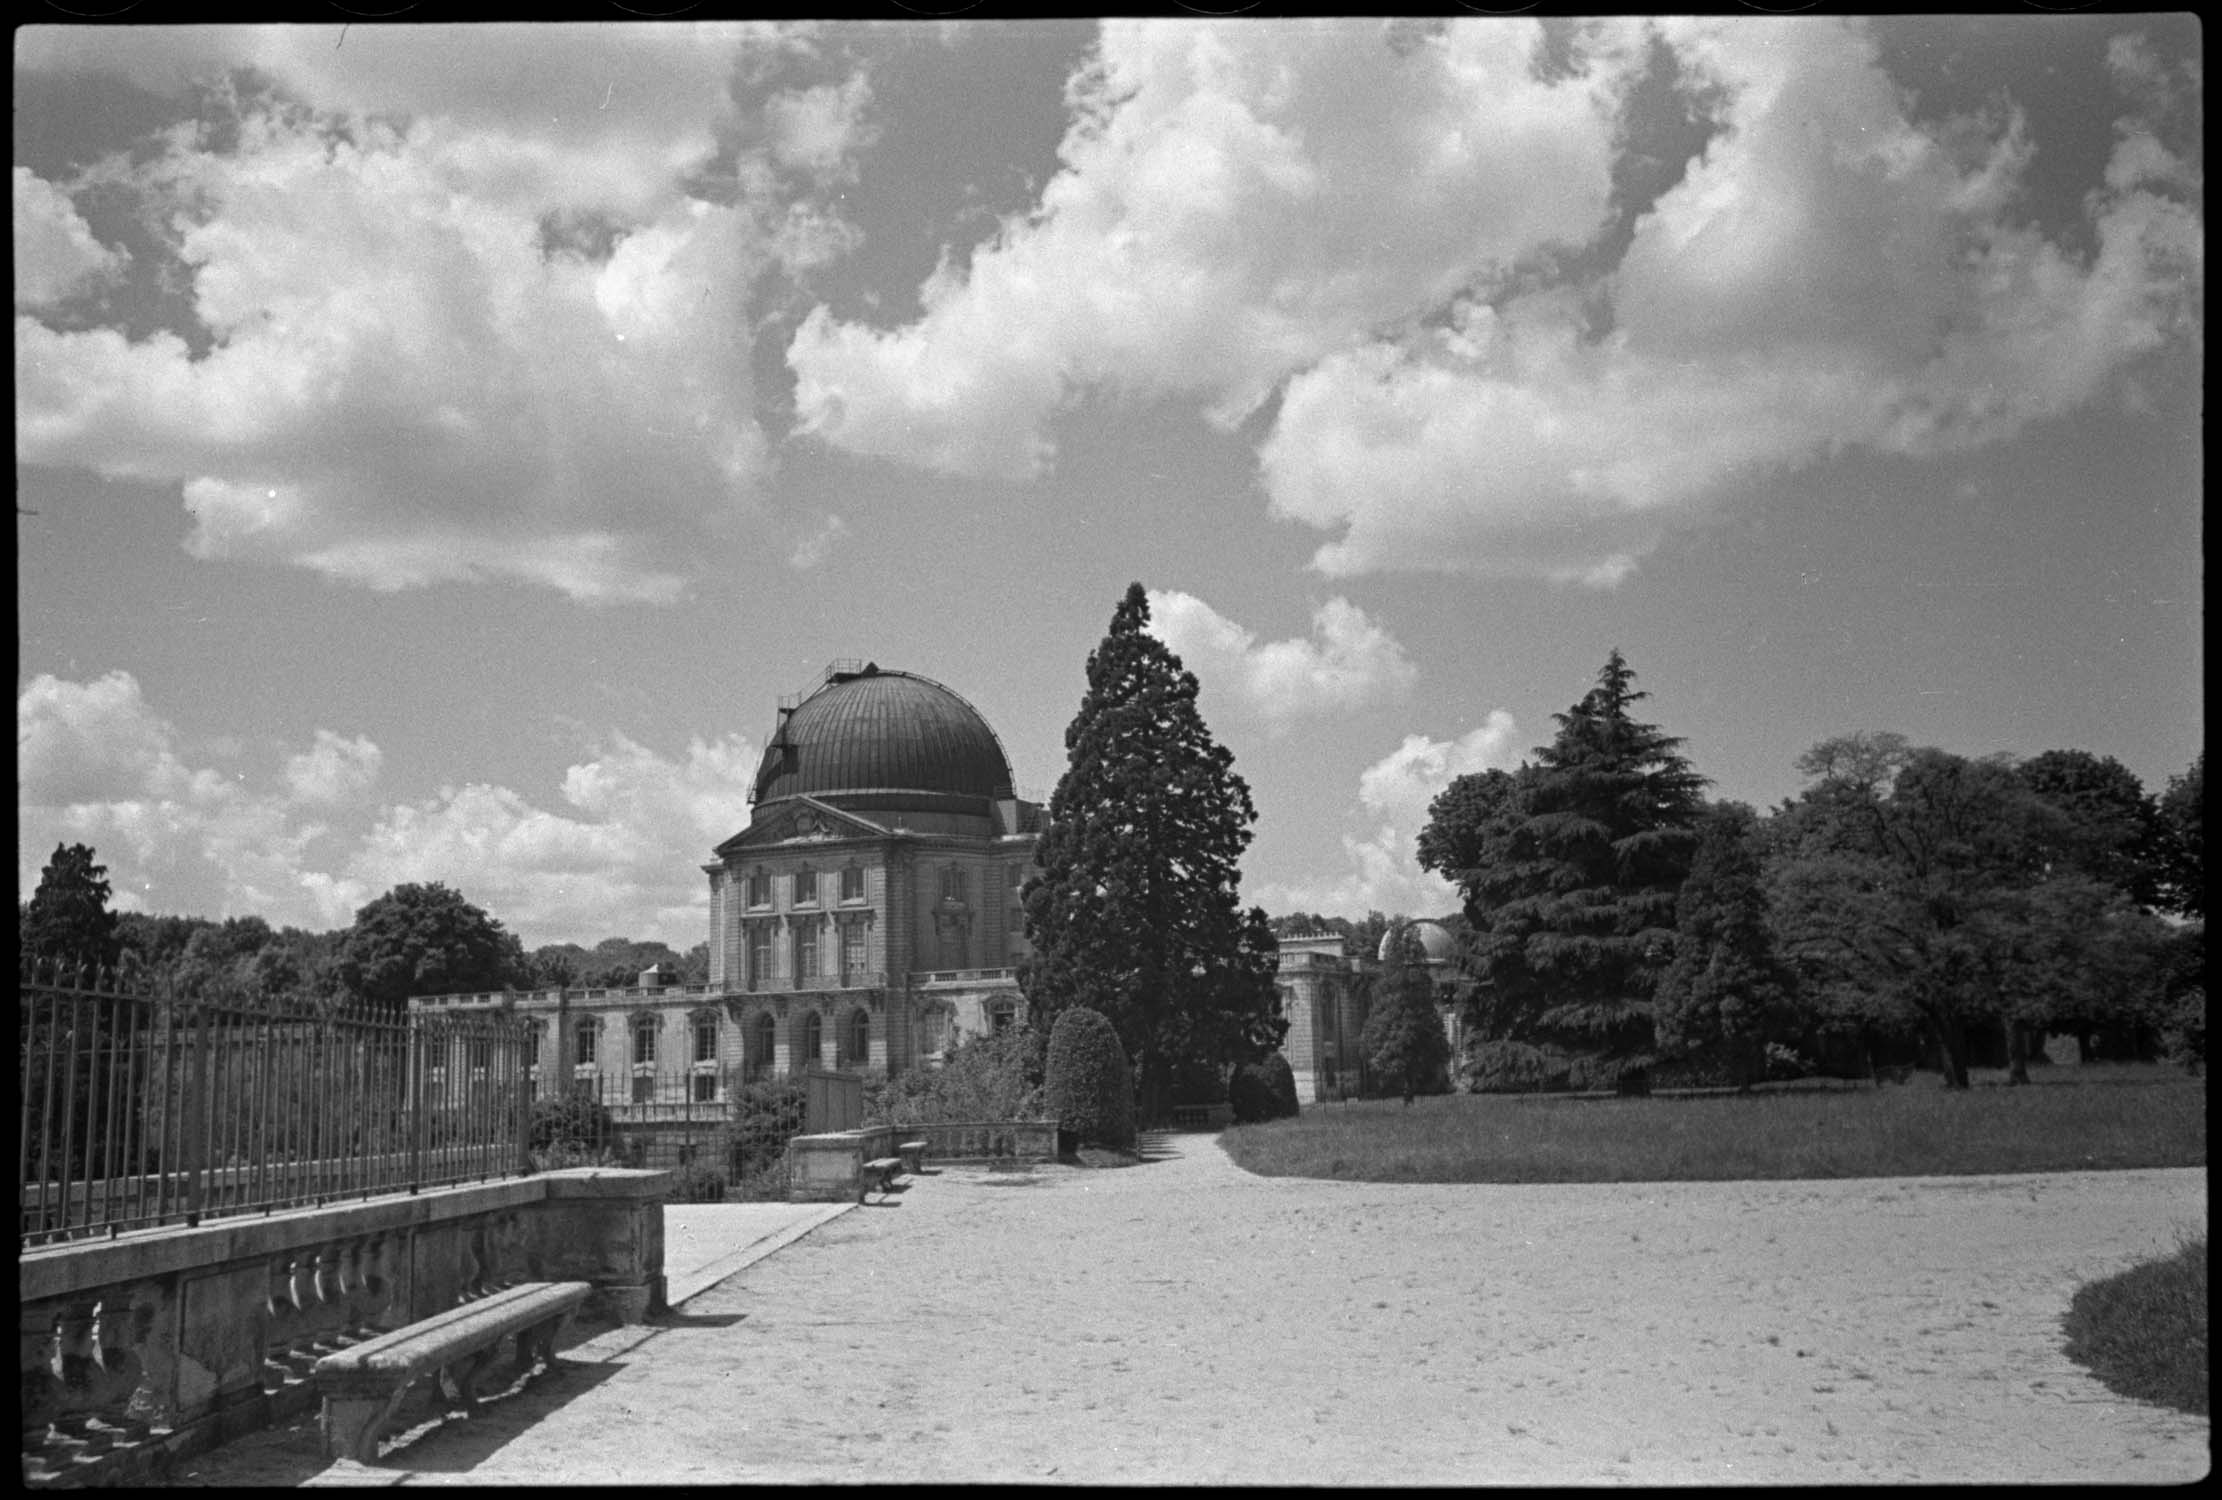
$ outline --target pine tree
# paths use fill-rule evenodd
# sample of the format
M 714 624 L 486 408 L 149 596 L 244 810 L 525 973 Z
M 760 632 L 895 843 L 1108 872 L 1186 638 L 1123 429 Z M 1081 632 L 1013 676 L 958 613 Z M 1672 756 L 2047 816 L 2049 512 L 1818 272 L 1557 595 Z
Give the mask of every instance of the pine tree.
M 1026 931 L 1034 951 L 1019 973 L 1035 1024 L 1046 1029 L 1067 1006 L 1087 1006 L 1108 1016 L 1139 1071 L 1142 1119 L 1162 1119 L 1175 1078 L 1190 1069 L 1256 1061 L 1276 1047 L 1285 1031 L 1274 982 L 1276 944 L 1263 909 L 1239 907 L 1239 862 L 1257 815 L 1230 753 L 1213 739 L 1197 708 L 1198 679 L 1151 633 L 1146 592 L 1132 584 L 1087 667 L 1088 690 L 1067 732 L 1068 768 L 1053 794 L 1037 855 L 1042 869 L 1025 887 Z
M 1360 1039 L 1370 1069 L 1378 1082 L 1399 1092 L 1408 1108 L 1417 1092 L 1432 1089 L 1449 1061 L 1448 1037 L 1436 1005 L 1433 980 L 1416 930 L 1409 924 L 1401 924 L 1392 947 L 1392 960 L 1376 984 Z
M 1460 885 L 1473 938 L 1467 966 L 1476 980 L 1473 1020 L 1481 1043 L 1512 1042 L 1626 1059 L 1645 1053 L 1652 1043 L 1650 996 L 1672 956 L 1677 894 L 1694 850 L 1704 782 L 1677 750 L 1682 740 L 1634 718 L 1631 709 L 1649 695 L 1634 689 L 1635 674 L 1615 648 L 1583 701 L 1555 717 L 1560 732 L 1515 773 L 1463 779 L 1438 799 L 1420 845 L 1423 859 Z
M 1740 1087 L 1760 1080 L 1767 1042 L 1786 1039 L 1795 1028 L 1793 971 L 1776 952 L 1768 922 L 1769 905 L 1763 881 L 1756 814 L 1743 804 L 1724 803 L 1707 810 L 1694 859 L 1678 896 L 1675 955 L 1654 996 L 1655 1039 L 1666 1054 L 1717 1059 Z
M 84 964 L 106 969 L 117 965 L 122 948 L 117 915 L 108 908 L 111 891 L 105 866 L 94 863 L 94 851 L 89 845 L 57 845 L 28 906 L 23 911 L 19 939 L 21 955 L 73 965 Z

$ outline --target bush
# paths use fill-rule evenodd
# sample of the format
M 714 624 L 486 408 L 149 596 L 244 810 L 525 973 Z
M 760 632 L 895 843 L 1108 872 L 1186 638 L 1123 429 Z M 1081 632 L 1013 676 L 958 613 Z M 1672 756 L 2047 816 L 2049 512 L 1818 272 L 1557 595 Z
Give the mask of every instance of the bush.
M 609 1150 L 615 1137 L 609 1112 L 589 1091 L 575 1091 L 550 1099 L 533 1101 L 529 1145 L 538 1165 L 546 1167 L 600 1162 Z
M 806 1091 L 800 1080 L 745 1084 L 733 1097 L 730 1120 L 722 1143 L 729 1171 L 728 1181 L 735 1197 L 756 1200 L 784 1198 L 786 1190 L 786 1151 L 790 1139 L 803 1131 L 806 1113 Z
M 1258 1123 L 1296 1116 L 1299 1111 L 1292 1068 L 1283 1055 L 1274 1052 L 1262 1063 L 1236 1065 L 1230 1077 L 1227 1095 L 1235 1123 Z
M 915 1070 L 867 1086 L 864 1123 L 904 1125 L 947 1122 L 1008 1121 L 1043 1118 L 1043 1045 L 1039 1032 L 1021 1023 L 998 1032 L 963 1036 L 949 1051 L 939 1067 Z
M 724 1173 L 711 1165 L 696 1161 L 687 1161 L 674 1170 L 668 1202 L 687 1203 L 722 1202 L 726 1195 L 727 1181 Z
M 1085 1007 L 1071 1007 L 1058 1013 L 1050 1033 L 1045 1063 L 1044 1100 L 1048 1114 L 1058 1120 L 1061 1132 L 1070 1132 L 1082 1143 L 1120 1149 L 1131 1148 L 1135 1139 L 1132 1068 L 1111 1022 L 1099 1012 Z

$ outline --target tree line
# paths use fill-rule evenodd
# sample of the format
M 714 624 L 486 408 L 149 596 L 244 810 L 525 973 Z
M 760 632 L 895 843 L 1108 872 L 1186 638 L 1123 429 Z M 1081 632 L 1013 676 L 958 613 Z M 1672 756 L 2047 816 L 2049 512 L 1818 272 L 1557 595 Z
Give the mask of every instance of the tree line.
M 1420 864 L 1452 880 L 1463 897 L 1468 1054 L 1458 1061 L 1468 1086 L 1494 1088 L 1600 1084 L 1665 1068 L 1701 1081 L 1754 1082 L 1774 1059 L 1862 1065 L 1920 1044 L 1941 1064 L 1948 1086 L 1966 1088 L 1971 1061 L 1995 1037 L 2018 1083 L 2045 1033 L 2072 1033 L 2087 1052 L 2099 1038 L 2159 1039 L 2179 1057 L 2204 1059 L 2202 753 L 2157 796 L 2116 760 L 2079 750 L 1967 757 L 1876 730 L 1824 739 L 1797 760 L 1806 787 L 1769 812 L 1708 797 L 1678 738 L 1637 717 L 1636 673 L 1614 649 L 1587 695 L 1556 719 L 1558 733 L 1515 770 L 1461 775 L 1435 799 L 1417 849 Z
M 501 923 L 452 888 L 436 882 L 400 884 L 360 908 L 349 927 L 325 932 L 277 927 L 254 915 L 216 919 L 111 910 L 111 884 L 90 845 L 58 845 L 30 901 L 19 908 L 20 955 L 106 970 L 126 985 L 183 998 L 263 1006 L 355 1004 L 398 1016 L 414 994 L 631 986 L 654 965 L 675 984 L 707 981 L 707 943 L 682 953 L 662 942 L 612 937 L 589 948 L 573 943 L 547 944 L 529 951 Z

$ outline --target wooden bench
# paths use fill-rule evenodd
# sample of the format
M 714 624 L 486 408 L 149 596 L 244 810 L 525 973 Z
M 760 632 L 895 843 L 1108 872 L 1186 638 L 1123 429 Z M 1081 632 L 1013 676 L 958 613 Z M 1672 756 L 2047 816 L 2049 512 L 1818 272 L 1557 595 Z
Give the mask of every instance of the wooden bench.
M 897 1150 L 905 1171 L 915 1175 L 922 1171 L 925 1152 L 928 1148 L 928 1142 L 922 1139 L 903 1142 L 898 1145 Z
M 515 1335 L 516 1373 L 526 1373 L 536 1361 L 551 1360 L 561 1324 L 592 1291 L 587 1281 L 525 1283 L 499 1291 L 319 1359 L 313 1371 L 323 1398 L 321 1425 L 327 1457 L 369 1462 L 413 1381 L 436 1371 L 443 1396 L 476 1403 L 479 1386 L 503 1337 Z
M 900 1156 L 874 1159 L 863 1163 L 860 1174 L 859 1196 L 858 1201 L 861 1206 L 869 1192 L 878 1190 L 883 1196 L 889 1192 L 894 1178 L 903 1168 L 904 1164 Z

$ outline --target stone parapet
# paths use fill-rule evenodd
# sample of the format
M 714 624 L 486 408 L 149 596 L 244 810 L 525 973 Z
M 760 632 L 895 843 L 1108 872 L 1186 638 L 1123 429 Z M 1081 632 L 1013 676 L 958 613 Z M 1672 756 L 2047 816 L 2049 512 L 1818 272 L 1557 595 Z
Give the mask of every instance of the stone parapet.
M 315 1393 L 308 1374 L 319 1357 L 526 1280 L 583 1280 L 595 1286 L 588 1316 L 638 1322 L 663 1299 L 662 1201 L 669 1191 L 670 1173 L 580 1169 L 184 1227 L 148 1229 L 111 1240 L 30 1248 L 19 1258 L 20 1356 L 26 1483 L 130 1482 L 159 1476 L 171 1463 L 309 1409 Z

